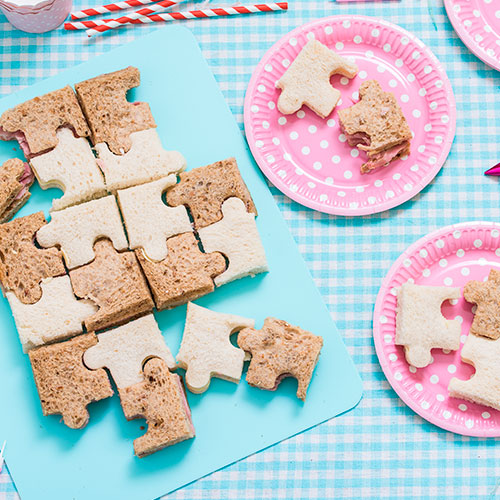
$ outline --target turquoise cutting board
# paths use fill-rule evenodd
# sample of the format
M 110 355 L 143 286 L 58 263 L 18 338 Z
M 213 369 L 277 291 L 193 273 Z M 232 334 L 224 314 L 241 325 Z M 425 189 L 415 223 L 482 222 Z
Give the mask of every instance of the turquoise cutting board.
M 324 346 L 304 404 L 295 397 L 296 380 L 286 379 L 275 392 L 260 391 L 247 385 L 243 377 L 239 385 L 213 378 L 209 391 L 201 395 L 188 394 L 197 437 L 140 460 L 133 455 L 133 440 L 142 434 L 143 420 L 126 422 L 117 397 L 90 405 L 90 424 L 84 430 L 72 430 L 61 424 L 59 416 L 43 417 L 28 359 L 22 352 L 7 301 L 0 298 L 0 441 L 7 440 L 6 459 L 22 500 L 116 499 L 153 499 L 266 447 L 348 410 L 357 405 L 362 393 L 361 381 L 332 320 L 260 172 L 252 159 L 244 139 L 191 33 L 182 27 L 174 26 L 164 28 L 13 95 L 0 101 L 0 112 L 25 100 L 66 85 L 131 65 L 140 68 L 142 84 L 130 94 L 132 99 L 149 102 L 165 148 L 180 150 L 186 157 L 189 169 L 231 156 L 235 156 L 258 209 L 257 223 L 267 255 L 270 270 L 267 274 L 234 282 L 197 301 L 201 305 L 217 311 L 255 318 L 257 328 L 261 327 L 266 316 L 276 316 L 324 337 Z M 155 313 L 167 343 L 175 356 L 179 348 L 186 307 Z M 61 194 L 59 190 L 42 191 L 35 186 L 32 198 L 18 215 L 25 215 L 43 209 L 47 216 L 52 198 Z M 0 161 L 19 154 L 16 144 L 0 143 Z

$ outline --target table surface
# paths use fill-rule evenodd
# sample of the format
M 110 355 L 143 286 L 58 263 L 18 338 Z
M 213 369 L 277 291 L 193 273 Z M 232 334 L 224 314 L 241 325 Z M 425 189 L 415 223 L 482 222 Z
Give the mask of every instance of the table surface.
M 444 225 L 471 220 L 497 221 L 500 193 L 498 178 L 484 177 L 482 172 L 499 161 L 497 141 L 500 135 L 500 74 L 472 55 L 454 33 L 441 0 L 403 0 L 399 2 L 341 4 L 326 0 L 291 0 L 289 12 L 284 13 L 189 21 L 184 23 L 195 35 L 241 128 L 244 93 L 254 67 L 268 48 L 288 31 L 311 20 L 335 14 L 363 14 L 383 18 L 398 24 L 420 37 L 434 52 L 446 69 L 455 93 L 457 104 L 457 135 L 448 160 L 436 179 L 417 196 L 400 207 L 381 214 L 356 218 L 329 216 L 301 207 L 272 188 L 275 199 L 339 328 L 363 379 L 364 398 L 355 410 L 230 466 L 169 495 L 168 499 L 325 498 L 365 499 L 394 498 L 500 498 L 500 450 L 495 440 L 464 437 L 446 432 L 424 421 L 403 404 L 386 381 L 375 354 L 371 325 L 374 303 L 381 282 L 393 262 L 405 248 L 422 236 Z M 1 16 L 0 21 L 0 94 L 5 95 L 156 29 L 152 26 L 137 26 L 89 41 L 83 33 L 67 33 L 60 30 L 44 35 L 27 35 L 15 30 Z M 0 498 L 10 500 L 19 497 L 5 467 L 0 476 Z M 159 47 L 148 57 L 156 57 L 161 65 L 161 50 L 176 50 L 172 47 Z M 82 0 L 77 0 L 75 6 L 87 6 Z

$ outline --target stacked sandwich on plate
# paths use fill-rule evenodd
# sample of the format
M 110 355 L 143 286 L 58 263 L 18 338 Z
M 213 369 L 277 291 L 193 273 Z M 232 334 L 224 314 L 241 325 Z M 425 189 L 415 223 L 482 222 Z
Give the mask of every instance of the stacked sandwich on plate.
M 171 370 L 184 367 L 187 388 L 196 393 L 207 391 L 212 375 L 238 383 L 243 371 L 244 361 L 251 358 L 246 382 L 261 389 L 274 390 L 285 375 L 298 379 L 297 396 L 304 400 L 322 345 L 322 338 L 277 319 L 267 318 L 261 330 L 254 329 L 255 320 L 208 310 L 191 302 L 228 282 L 268 271 L 266 257 L 256 223 L 257 210 L 234 157 L 185 172 L 186 162 L 181 153 L 163 149 L 148 103 L 127 102 L 126 92 L 141 83 L 138 69 L 131 67 L 75 84 L 76 93 L 68 86 L 23 103 L 3 113 L 0 119 L 2 139 L 17 139 L 29 163 L 18 160 L 7 160 L 0 173 L 5 193 L 1 219 L 6 221 L 29 196 L 28 188 L 35 175 L 43 189 L 58 186 L 64 194 L 53 201 L 49 223 L 41 211 L 0 225 L 0 283 L 11 308 L 23 349 L 29 355 L 44 415 L 59 414 L 70 428 L 82 428 L 89 421 L 88 404 L 114 395 L 108 371 L 117 389 L 126 419 L 146 418 L 149 430 L 134 442 L 135 453 L 140 457 L 194 436 L 194 428 L 181 376 Z M 181 347 L 175 361 L 156 322 L 153 312 L 189 303 Z M 239 331 L 237 348 L 229 341 L 232 334 Z

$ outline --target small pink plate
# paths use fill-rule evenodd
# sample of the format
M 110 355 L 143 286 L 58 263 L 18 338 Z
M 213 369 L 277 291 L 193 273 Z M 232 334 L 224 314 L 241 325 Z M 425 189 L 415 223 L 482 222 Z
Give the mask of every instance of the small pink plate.
M 500 0 L 445 0 L 444 2 L 448 16 L 456 32 L 468 49 L 484 62 L 500 72 Z
M 247 90 L 244 109 L 245 131 L 250 148 L 259 166 L 271 182 L 286 195 L 305 206 L 327 213 L 354 216 L 380 212 L 401 204 L 420 192 L 437 174 L 449 153 L 455 133 L 456 110 L 452 89 L 444 70 L 432 52 L 416 37 L 396 25 L 369 17 L 341 15 L 322 19 L 293 30 L 276 43 L 265 55 L 255 70 Z M 275 106 L 280 92 L 274 85 L 306 43 L 315 38 L 341 55 L 353 59 L 359 67 L 359 74 L 352 80 L 334 74 L 331 83 L 343 93 L 338 108 L 352 106 L 358 99 L 358 90 L 362 82 L 368 79 L 377 79 L 384 90 L 393 92 L 400 104 L 414 134 L 411 155 L 363 176 L 360 171 L 364 154 L 348 145 L 339 127 L 336 109 L 324 120 L 305 106 L 294 115 L 282 115 Z
M 451 377 L 468 380 L 475 371 L 472 365 L 462 362 L 460 358 L 461 348 L 467 337 L 473 318 L 473 306 L 462 298 L 457 301 L 446 301 L 442 308 L 444 316 L 449 319 L 458 318 L 462 325 L 461 347 L 456 353 L 434 348 L 432 354 L 434 361 L 422 370 L 412 367 L 406 362 L 403 347 L 394 345 L 397 288 L 409 281 L 421 285 L 463 287 L 469 280 L 485 280 L 491 268 L 500 269 L 500 224 L 485 222 L 468 222 L 443 228 L 424 237 L 412 245 L 396 260 L 383 282 L 376 301 L 373 324 L 376 351 L 383 370 L 389 382 L 401 399 L 421 417 L 442 428 L 462 435 L 485 437 L 500 437 L 500 412 L 488 407 L 449 397 L 447 389 Z

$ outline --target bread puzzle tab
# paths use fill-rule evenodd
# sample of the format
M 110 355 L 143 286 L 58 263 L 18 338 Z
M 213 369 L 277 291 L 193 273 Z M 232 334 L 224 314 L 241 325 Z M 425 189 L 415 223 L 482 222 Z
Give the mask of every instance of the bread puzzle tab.
M 89 420 L 89 414 L 87 408 L 89 404 L 112 396 L 113 392 L 106 371 L 102 369 L 94 371 L 88 370 L 83 364 L 82 358 L 85 351 L 97 343 L 96 334 L 90 333 L 79 336 L 67 341 L 41 347 L 30 351 L 29 356 L 37 389 L 39 394 L 43 415 L 61 414 L 65 425 L 73 429 L 80 429 L 86 426 Z
M 94 246 L 95 259 L 90 263 L 73 270 L 69 274 L 74 292 L 77 297 L 89 299 L 99 308 L 97 312 L 85 320 L 85 326 L 88 331 L 100 330 L 122 324 L 137 317 L 152 311 L 154 304 L 145 278 L 134 253 L 129 251 L 120 253 L 115 250 L 110 240 L 98 240 Z
M 112 192 L 156 180 L 169 175 L 178 173 L 184 170 L 186 166 L 186 161 L 183 155 L 176 151 L 168 151 L 163 148 L 156 128 L 130 133 L 131 147 L 124 155 L 117 155 L 110 151 L 106 143 L 95 144 L 95 148 L 98 157 L 97 162 L 105 177 L 107 189 Z
M 498 360 L 500 359 L 500 339 L 494 340 L 469 333 L 461 352 L 461 358 L 464 362 L 474 366 L 475 370 L 475 374 L 468 380 L 461 380 L 455 377 L 451 379 L 448 387 L 449 395 L 455 398 L 463 399 L 500 410 L 500 369 Z
M 140 85 L 140 73 L 137 68 L 131 66 L 127 68 L 103 75 L 75 84 L 76 92 L 91 131 L 92 144 L 106 143 L 113 154 L 123 154 L 128 152 L 132 145 L 130 135 L 135 132 L 155 128 L 156 125 L 148 104 L 143 102 L 136 102 L 132 103 L 127 100 L 127 91 Z
M 472 324 L 470 329 L 470 333 L 490 338 L 495 340 L 500 338 L 500 271 L 492 268 L 486 282 L 476 281 L 471 281 L 467 283 L 464 289 L 464 297 L 466 301 L 477 305 L 477 307 Z
M 57 130 L 62 127 L 70 127 L 78 137 L 88 137 L 90 132 L 77 99 L 73 90 L 69 85 L 61 89 L 53 91 L 20 104 L 4 112 L 0 117 L 0 140 L 17 140 L 26 157 L 29 158 L 33 155 L 48 151 L 58 145 Z
M 41 281 L 42 296 L 35 304 L 23 304 L 13 292 L 7 292 L 6 297 L 9 302 L 24 352 L 37 346 L 61 340 L 82 333 L 84 320 L 96 313 L 97 308 L 90 300 L 78 300 L 73 293 L 69 277 L 66 275 L 53 278 L 47 278 Z
M 361 165 L 361 173 L 366 173 L 388 164 L 397 159 L 410 154 L 410 142 L 413 136 L 412 132 L 394 95 L 390 92 L 384 92 L 378 82 L 374 80 L 369 80 L 362 83 L 359 90 L 360 101 L 352 106 L 338 111 L 340 125 L 349 145 L 366 152 L 368 160 Z
M 40 284 L 43 279 L 62 275 L 66 273 L 61 253 L 57 248 L 41 249 L 34 244 L 35 236 L 38 230 L 46 225 L 46 220 L 43 212 L 38 212 L 0 225 L 0 275 L 0 282 L 4 292 L 13 292 L 19 301 L 25 304 L 32 304 L 40 300 L 42 293 Z
M 101 197 L 107 194 L 103 176 L 97 164 L 89 143 L 85 138 L 76 138 L 70 128 L 63 128 L 57 131 L 58 145 L 49 152 L 31 158 L 30 164 L 42 189 L 47 189 L 55 187 L 63 190 L 63 197 L 53 199 L 52 210 L 60 210 L 73 205 Z
M 166 258 L 158 262 L 151 261 L 144 254 L 142 249 L 135 250 L 136 255 L 153 295 L 156 307 L 159 310 L 176 307 L 198 298 L 214 291 L 214 278 L 226 270 L 226 261 L 222 254 L 217 252 L 211 253 L 204 253 L 200 251 L 199 245 L 194 233 L 190 232 L 168 238 L 166 242 L 168 252 Z
M 238 198 L 230 198 L 223 202 L 222 209 L 223 217 L 220 221 L 197 230 L 205 252 L 221 252 L 228 260 L 227 270 L 214 278 L 215 284 L 219 286 L 247 276 L 251 276 L 268 271 L 266 256 L 255 221 L 255 215 L 248 212 L 242 200 Z
M 46 225 L 40 228 L 37 233 L 37 241 L 43 247 L 47 248 L 59 245 L 67 266 L 70 270 L 90 262 L 95 259 L 94 244 L 99 238 L 107 238 L 111 240 L 115 249 L 119 251 L 127 249 L 128 245 L 115 197 L 111 195 L 51 213 L 51 221 Z
M 208 226 L 222 219 L 222 205 L 225 200 L 231 197 L 236 197 L 241 199 L 245 205 L 248 212 L 257 215 L 257 211 L 247 187 L 242 178 L 234 157 L 205 166 L 196 168 L 180 174 L 180 180 L 178 184 L 168 190 L 167 195 L 167 203 L 171 206 L 187 205 L 194 220 L 194 227 L 198 229 Z
M 281 380 L 286 377 L 294 377 L 298 380 L 297 397 L 305 401 L 307 390 L 323 344 L 323 339 L 299 327 L 291 325 L 283 320 L 267 317 L 262 329 L 245 328 L 238 334 L 238 346 L 251 355 L 251 359 L 246 378 L 247 383 L 258 388 L 272 391 L 276 390 Z
M 120 390 L 143 381 L 143 366 L 149 358 L 155 357 L 163 359 L 169 368 L 175 368 L 175 362 L 152 313 L 118 327 L 101 333 L 97 335 L 98 342 L 86 351 L 83 358 L 86 366 L 90 369 L 108 368 L 116 385 Z
M 232 345 L 230 341 L 230 335 L 245 327 L 254 327 L 254 320 L 230 314 L 214 312 L 190 302 L 187 307 L 187 316 L 181 346 L 176 358 L 180 367 L 186 369 L 185 382 L 190 391 L 196 393 L 202 393 L 209 388 L 211 376 L 238 383 L 241 377 L 245 355 L 244 351 Z
M 424 286 L 406 283 L 401 286 L 397 296 L 395 344 L 404 346 L 406 359 L 409 364 L 417 368 L 423 368 L 432 362 L 431 349 L 439 348 L 456 351 L 460 346 L 461 324 L 457 319 L 451 320 L 445 319 L 441 312 L 441 305 L 446 300 L 456 299 L 460 298 L 460 287 Z
M 134 446 L 135 454 L 141 458 L 167 447 L 188 439 L 195 437 L 195 430 L 192 422 L 190 409 L 186 397 L 181 378 L 176 374 L 170 372 L 166 363 L 158 358 L 153 358 L 144 365 L 144 380 L 132 386 L 119 390 L 121 405 L 126 418 L 130 420 L 140 418 L 145 418 L 148 426 L 147 432 L 142 436 L 134 440 Z
M 149 260 L 160 261 L 166 258 L 168 250 L 166 242 L 169 237 L 179 234 L 192 231 L 192 226 L 185 206 L 175 207 L 169 207 L 163 202 L 162 197 L 167 188 L 174 185 L 177 180 L 175 174 L 149 183 L 117 191 L 118 200 L 129 239 L 129 245 L 131 249 L 141 248 Z
M 34 176 L 29 164 L 19 159 L 15 158 L 4 162 L 0 168 L 0 223 L 8 222 L 23 205 L 27 202 L 31 195 L 29 190 L 34 180 Z
M 337 54 L 317 40 L 311 40 L 303 48 L 276 84 L 276 87 L 282 90 L 277 103 L 278 110 L 284 114 L 292 114 L 300 110 L 303 105 L 307 106 L 319 116 L 325 118 L 332 112 L 340 97 L 341 93 L 330 84 L 331 75 L 340 74 L 351 79 L 355 77 L 358 71 L 357 65 L 351 61 Z

